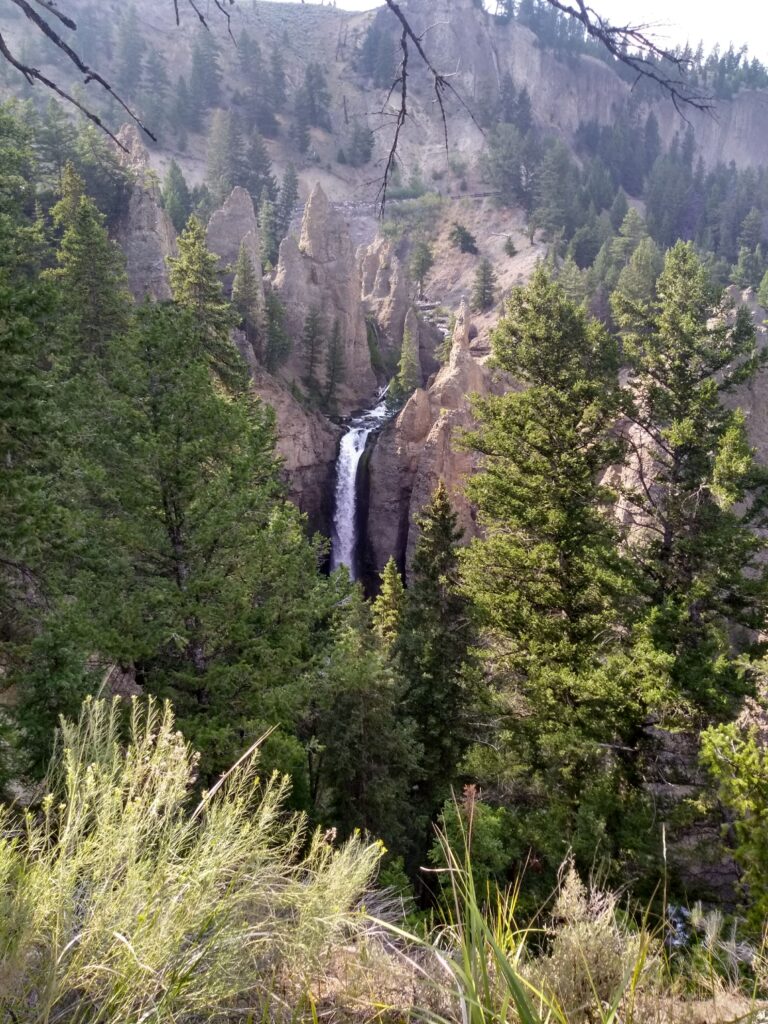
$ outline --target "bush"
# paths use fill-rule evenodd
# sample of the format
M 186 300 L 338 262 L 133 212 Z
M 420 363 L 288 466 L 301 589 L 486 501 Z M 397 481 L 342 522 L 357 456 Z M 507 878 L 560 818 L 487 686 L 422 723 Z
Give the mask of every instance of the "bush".
M 449 241 L 463 253 L 478 254 L 478 249 L 475 237 L 470 233 L 466 227 L 456 222 L 455 221 L 449 235 Z
M 88 700 L 77 724 L 62 723 L 61 746 L 39 814 L 0 809 L 0 987 L 9 1021 L 124 1021 L 187 1022 L 228 1018 L 228 1011 L 242 1006 L 264 1018 L 281 1008 L 292 1020 L 305 994 L 307 982 L 360 918 L 353 908 L 373 876 L 381 850 L 355 838 L 336 851 L 318 834 L 308 838 L 304 818 L 282 813 L 288 782 L 279 776 L 260 783 L 252 749 L 195 805 L 189 803 L 198 759 L 175 728 L 170 706 L 133 701 L 127 748 L 120 745 L 121 719 L 119 704 Z

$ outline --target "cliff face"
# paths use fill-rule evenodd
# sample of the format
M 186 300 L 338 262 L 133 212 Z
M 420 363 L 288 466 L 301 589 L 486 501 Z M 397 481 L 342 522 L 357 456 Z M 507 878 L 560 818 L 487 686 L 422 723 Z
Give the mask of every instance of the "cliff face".
M 292 355 L 283 373 L 288 379 L 299 383 L 306 375 L 306 355 L 302 347 L 302 337 L 307 317 L 312 310 L 320 313 L 324 334 L 322 355 L 315 372 L 321 389 L 326 385 L 328 377 L 326 356 L 334 329 L 338 325 L 341 353 L 341 377 L 337 390 L 337 403 L 340 413 L 347 414 L 364 403 L 374 395 L 377 381 L 372 368 L 361 296 L 360 276 L 350 236 L 343 218 L 330 204 L 319 183 L 313 190 L 305 207 L 299 243 L 291 235 L 282 242 L 274 285 L 286 310 L 286 323 L 293 342 Z
M 461 432 L 472 426 L 470 399 L 473 394 L 487 394 L 491 389 L 490 374 L 470 350 L 470 319 L 466 304 L 462 304 L 456 319 L 449 362 L 440 369 L 428 390 L 418 389 L 410 398 L 397 418 L 384 428 L 370 457 L 367 527 L 367 549 L 363 555 L 368 575 L 380 572 L 392 553 L 401 565 L 409 565 L 418 537 L 416 517 L 429 501 L 439 481 L 443 480 L 451 496 L 466 542 L 478 533 L 475 518 L 463 489 L 466 478 L 477 466 L 476 456 L 457 445 Z
M 148 297 L 157 300 L 168 300 L 171 296 L 168 280 L 166 258 L 176 254 L 175 232 L 169 217 L 161 207 L 159 191 L 156 179 L 151 173 L 149 155 L 134 125 L 125 125 L 117 136 L 127 151 L 119 151 L 121 162 L 133 173 L 134 181 L 126 213 L 117 229 L 116 239 L 124 251 L 130 289 L 138 301 Z

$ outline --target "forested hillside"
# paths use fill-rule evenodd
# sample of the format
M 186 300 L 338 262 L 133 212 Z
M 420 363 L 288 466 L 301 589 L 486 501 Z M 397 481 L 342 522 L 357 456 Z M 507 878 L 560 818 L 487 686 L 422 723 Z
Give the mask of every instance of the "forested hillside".
M 84 85 L 18 7 L 0 19 L 3 38 L 99 118 L 101 127 L 0 62 L 0 787 L 0 1018 L 23 1022 L 351 1017 L 460 1021 L 758 1020 L 766 991 L 768 757 L 765 746 L 766 500 L 768 496 L 768 70 L 745 51 L 679 50 L 686 83 L 715 106 L 680 116 L 663 87 L 641 80 L 546 0 L 402 4 L 436 67 L 456 70 L 443 124 L 428 69 L 412 57 L 408 113 L 381 204 L 397 112 L 398 24 L 390 9 L 361 13 L 258 1 L 175 21 L 173 5 L 71 2 L 80 27 L 64 37 L 108 77 L 129 113 L 94 82 Z

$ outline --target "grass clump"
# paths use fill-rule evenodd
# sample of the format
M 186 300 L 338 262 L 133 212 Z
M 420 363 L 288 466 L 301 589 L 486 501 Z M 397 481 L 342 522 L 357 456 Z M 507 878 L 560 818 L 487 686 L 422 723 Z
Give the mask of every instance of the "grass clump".
M 191 800 L 198 758 L 176 730 L 170 707 L 134 700 L 127 728 L 127 744 L 121 743 L 122 715 L 118 704 L 89 699 L 77 723 L 62 722 L 60 745 L 39 810 L 0 809 L 0 1004 L 9 1020 L 31 1024 L 111 1022 L 226 1020 L 242 1014 L 295 1018 L 322 966 L 363 918 L 355 908 L 375 872 L 381 850 L 357 837 L 335 850 L 319 834 L 308 836 L 304 818 L 283 812 L 288 783 L 284 778 L 258 779 L 254 747 L 198 803 Z

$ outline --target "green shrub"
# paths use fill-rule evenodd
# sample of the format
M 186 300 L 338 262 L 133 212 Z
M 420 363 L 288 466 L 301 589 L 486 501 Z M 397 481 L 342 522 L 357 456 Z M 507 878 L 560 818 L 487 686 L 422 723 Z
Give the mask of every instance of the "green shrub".
M 118 702 L 88 701 L 77 724 L 62 723 L 61 745 L 39 813 L 0 810 L 0 987 L 7 1018 L 17 1022 L 175 1022 L 226 1020 L 239 1007 L 264 1018 L 282 1013 L 294 1019 L 308 989 L 307 980 L 322 973 L 324 961 L 362 918 L 353 909 L 374 874 L 381 850 L 355 837 L 337 851 L 319 834 L 308 836 L 304 819 L 283 813 L 288 781 L 279 777 L 259 781 L 253 748 L 195 805 L 190 801 L 198 758 L 176 730 L 170 708 L 139 700 L 132 703 L 127 746 L 120 745 L 121 715 Z

